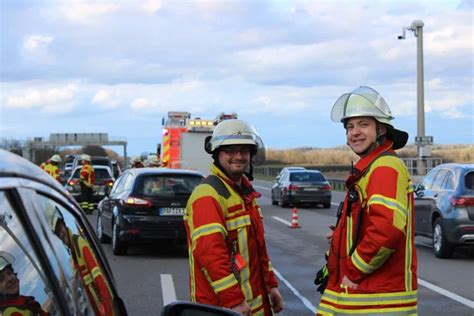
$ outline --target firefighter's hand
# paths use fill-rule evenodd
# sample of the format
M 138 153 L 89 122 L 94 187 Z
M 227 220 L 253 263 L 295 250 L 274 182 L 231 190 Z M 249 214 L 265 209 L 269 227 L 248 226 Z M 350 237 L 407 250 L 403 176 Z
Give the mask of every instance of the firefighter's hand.
M 278 288 L 271 288 L 269 293 L 270 303 L 274 313 L 279 313 L 283 308 L 283 300 Z
M 326 234 L 326 238 L 329 244 L 331 244 L 333 234 L 335 227 L 334 225 L 330 225 L 329 228 L 330 230 L 328 234 Z
M 252 314 L 251 308 L 249 304 L 244 300 L 240 304 L 233 307 L 231 309 L 246 316 L 251 316 Z
M 345 275 L 342 280 L 341 282 L 341 286 L 344 287 L 346 287 L 352 289 L 357 289 L 359 285 L 353 282 Z

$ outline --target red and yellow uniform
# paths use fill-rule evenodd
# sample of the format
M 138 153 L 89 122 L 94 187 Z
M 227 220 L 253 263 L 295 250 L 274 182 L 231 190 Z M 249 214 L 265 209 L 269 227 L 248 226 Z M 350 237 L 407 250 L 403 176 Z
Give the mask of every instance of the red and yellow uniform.
M 81 208 L 87 213 L 91 214 L 94 210 L 93 195 L 93 188 L 95 181 L 95 175 L 93 167 L 87 162 L 83 164 L 81 169 L 79 182 L 81 187 Z
M 73 250 L 77 269 L 80 275 L 92 306 L 96 315 L 114 315 L 112 300 L 112 295 L 107 283 L 98 264 L 94 254 L 91 250 L 87 241 L 82 237 L 78 235 L 72 234 L 70 230 L 68 230 L 69 239 L 72 243 Z
M 247 178 L 243 176 L 241 188 L 238 186 L 213 164 L 210 176 L 194 190 L 188 202 L 184 218 L 188 239 L 188 246 L 190 265 L 190 286 L 191 300 L 202 303 L 230 308 L 240 304 L 245 299 L 252 309 L 252 315 L 272 315 L 268 295 L 269 289 L 278 286 L 267 251 L 264 236 L 263 218 L 261 210 L 256 201 L 260 194 L 254 190 Z M 237 261 L 240 265 L 231 263 L 233 257 L 240 257 Z
M 0 301 L 0 314 L 3 316 L 46 316 L 50 314 L 42 309 L 40 304 L 33 297 L 29 296 L 23 296 L 21 295 L 17 297 Z
M 49 174 L 55 179 L 60 182 L 60 178 L 59 169 L 57 165 L 52 163 L 48 163 L 44 166 L 44 170 Z
M 407 169 L 392 149 L 392 141 L 388 140 L 354 165 L 357 172 L 347 179 L 346 184 L 349 189 L 356 190 L 358 198 L 349 202 L 349 191 L 346 196 L 340 221 L 334 231 L 328 259 L 329 280 L 317 311 L 318 315 L 343 315 L 362 314 L 367 315 L 378 314 L 417 315 L 417 261 L 414 243 L 413 222 L 414 218 L 413 205 L 413 188 Z M 341 288 L 341 281 L 345 276 L 358 285 L 357 289 Z M 351 254 L 350 249 L 355 249 Z

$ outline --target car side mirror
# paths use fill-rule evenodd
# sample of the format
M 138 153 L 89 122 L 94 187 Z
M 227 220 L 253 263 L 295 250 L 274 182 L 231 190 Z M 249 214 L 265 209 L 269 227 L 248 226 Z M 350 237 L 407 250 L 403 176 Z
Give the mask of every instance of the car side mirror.
M 275 181 L 279 181 L 280 177 L 278 174 L 275 179 Z
M 424 196 L 424 191 L 425 189 L 424 185 L 421 184 L 416 187 L 415 191 L 414 191 L 417 196 L 420 197 Z
M 219 307 L 192 302 L 176 301 L 164 306 L 160 316 L 185 316 L 189 315 L 210 316 L 237 316 L 242 315 L 232 310 Z

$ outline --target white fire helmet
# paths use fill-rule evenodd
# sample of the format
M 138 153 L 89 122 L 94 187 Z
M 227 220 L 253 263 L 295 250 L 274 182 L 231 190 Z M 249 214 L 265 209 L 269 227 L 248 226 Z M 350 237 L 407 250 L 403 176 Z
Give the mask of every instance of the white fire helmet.
M 61 157 L 57 154 L 54 154 L 50 159 L 50 161 L 58 163 L 62 162 L 62 161 Z
M 394 118 L 387 104 L 381 95 L 375 90 L 366 86 L 362 86 L 349 93 L 346 93 L 339 97 L 333 106 L 331 113 L 331 119 L 335 122 L 340 122 L 344 123 L 347 119 L 355 117 L 372 117 L 379 122 L 389 126 L 388 131 L 389 138 L 393 140 L 393 149 L 398 149 L 404 147 L 408 139 L 408 133 L 394 128 L 392 122 L 391 122 Z
M 89 162 L 91 161 L 91 157 L 90 156 L 86 154 L 82 154 L 81 159 Z
M 207 136 L 205 144 L 205 150 L 210 154 L 220 147 L 230 145 L 250 145 L 254 146 L 255 152 L 260 148 L 263 148 L 263 143 L 253 126 L 250 125 L 241 120 L 235 119 L 228 119 L 230 120 L 225 120 L 219 123 L 214 130 L 212 136 Z
M 9 266 L 12 266 L 15 260 L 14 256 L 9 253 L 5 251 L 0 251 L 0 272 L 2 271 Z

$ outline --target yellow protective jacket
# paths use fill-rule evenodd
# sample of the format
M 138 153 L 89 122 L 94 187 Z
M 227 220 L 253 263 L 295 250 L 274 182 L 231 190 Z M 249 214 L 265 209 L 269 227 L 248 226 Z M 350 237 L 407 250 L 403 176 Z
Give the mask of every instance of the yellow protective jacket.
M 329 280 L 318 308 L 318 315 L 372 315 L 376 314 L 417 315 L 417 261 L 414 240 L 413 186 L 405 166 L 392 149 L 392 141 L 387 141 L 361 160 L 355 165 L 355 172 L 345 181 L 348 189 L 339 222 L 333 233 L 328 259 Z M 356 290 L 342 287 L 341 282 L 344 276 L 359 286 Z
M 44 167 L 44 170 L 49 174 L 55 179 L 60 182 L 60 179 L 59 170 L 57 166 L 51 163 L 47 163 Z
M 211 165 L 211 174 L 204 182 L 196 187 L 188 201 L 184 218 L 187 235 L 190 269 L 190 292 L 191 300 L 202 303 L 230 308 L 240 304 L 244 299 L 251 306 L 253 315 L 272 315 L 268 294 L 270 289 L 278 286 L 267 251 L 264 238 L 263 217 L 261 210 L 256 201 L 260 194 L 254 190 L 247 178 L 243 178 L 240 188 L 215 165 Z M 239 260 L 234 259 L 240 256 L 245 262 L 239 266 Z
M 84 183 L 87 187 L 92 188 L 95 182 L 95 175 L 94 170 L 92 166 L 88 164 L 84 164 L 81 169 L 80 176 L 80 182 Z

